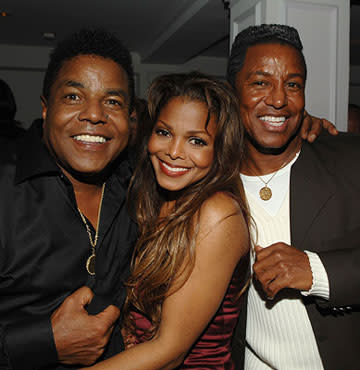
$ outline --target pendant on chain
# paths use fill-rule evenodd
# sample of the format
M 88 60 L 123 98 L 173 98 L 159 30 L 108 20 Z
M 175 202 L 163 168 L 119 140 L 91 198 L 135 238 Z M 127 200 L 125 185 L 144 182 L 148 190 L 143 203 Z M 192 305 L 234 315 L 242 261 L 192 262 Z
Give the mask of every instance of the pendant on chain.
M 86 264 L 86 269 L 89 274 L 93 276 L 94 274 L 95 276 L 95 265 L 96 257 L 95 252 L 88 257 Z
M 83 214 L 79 208 L 78 209 L 79 214 L 85 226 L 88 236 L 92 251 L 91 250 L 91 255 L 87 258 L 86 263 L 86 269 L 89 274 L 89 275 L 94 276 L 96 272 L 95 266 L 96 258 L 96 246 L 98 239 L 98 234 L 100 222 L 102 204 L 104 195 L 105 187 L 106 183 L 104 181 L 102 188 L 100 203 L 98 209 L 97 225 L 96 228 L 94 240 L 92 238 L 91 232 L 84 215 Z
M 270 188 L 266 185 L 260 189 L 259 194 L 261 199 L 265 201 L 270 200 L 272 196 L 272 192 Z

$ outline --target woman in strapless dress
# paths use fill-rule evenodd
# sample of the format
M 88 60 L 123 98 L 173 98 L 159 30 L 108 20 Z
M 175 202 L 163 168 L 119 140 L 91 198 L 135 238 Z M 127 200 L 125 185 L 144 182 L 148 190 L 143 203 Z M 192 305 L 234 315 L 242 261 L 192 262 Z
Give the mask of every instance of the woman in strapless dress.
M 187 369 L 233 369 L 230 347 L 231 337 L 241 306 L 241 294 L 247 279 L 249 247 L 249 218 L 239 173 L 243 149 L 243 131 L 239 116 L 236 98 L 226 83 L 193 71 L 189 74 L 175 74 L 158 77 L 150 86 L 148 100 L 150 123 L 144 127 L 144 148 L 130 186 L 129 203 L 133 208 L 139 227 L 139 239 L 135 248 L 130 279 L 127 283 L 128 295 L 124 310 L 124 330 L 127 349 L 119 354 L 92 367 L 94 369 L 116 370 Z

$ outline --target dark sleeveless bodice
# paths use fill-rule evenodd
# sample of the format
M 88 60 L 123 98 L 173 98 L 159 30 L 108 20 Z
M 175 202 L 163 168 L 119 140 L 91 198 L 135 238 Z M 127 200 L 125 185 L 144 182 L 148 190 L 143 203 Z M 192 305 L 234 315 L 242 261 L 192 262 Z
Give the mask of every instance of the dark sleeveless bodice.
M 233 370 L 234 366 L 231 357 L 231 340 L 234 328 L 236 324 L 240 309 L 240 303 L 241 299 L 238 298 L 239 292 L 244 284 L 244 271 L 238 267 L 234 273 L 223 301 L 217 312 L 201 336 L 195 343 L 186 357 L 184 363 L 177 369 L 194 369 L 229 370 Z M 143 316 L 137 312 L 133 312 L 136 324 L 136 343 L 144 342 L 143 334 L 150 326 L 150 322 Z

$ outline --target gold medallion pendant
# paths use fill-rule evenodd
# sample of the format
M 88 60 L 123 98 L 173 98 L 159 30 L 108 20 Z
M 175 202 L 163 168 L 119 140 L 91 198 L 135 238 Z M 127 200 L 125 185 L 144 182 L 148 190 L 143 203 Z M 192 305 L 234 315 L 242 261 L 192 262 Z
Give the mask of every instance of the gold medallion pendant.
M 95 275 L 95 268 L 96 256 L 97 255 L 93 254 L 89 256 L 86 263 L 86 269 L 90 276 L 91 275 Z
M 260 189 L 259 194 L 261 199 L 265 201 L 270 200 L 272 196 L 272 192 L 270 188 L 265 185 L 265 186 Z

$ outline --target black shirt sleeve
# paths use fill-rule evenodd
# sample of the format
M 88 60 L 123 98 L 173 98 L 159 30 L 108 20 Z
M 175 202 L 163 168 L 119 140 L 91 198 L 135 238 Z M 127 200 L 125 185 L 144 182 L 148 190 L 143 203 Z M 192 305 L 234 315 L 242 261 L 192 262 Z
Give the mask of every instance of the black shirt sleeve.
M 4 332 L 3 350 L 7 355 L 10 366 L 9 368 L 14 370 L 33 369 L 38 369 L 57 362 L 57 354 L 52 332 L 50 318 L 41 318 L 30 321 L 20 321 L 7 326 Z

